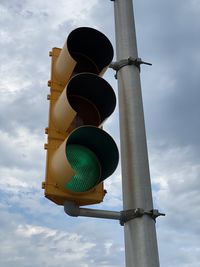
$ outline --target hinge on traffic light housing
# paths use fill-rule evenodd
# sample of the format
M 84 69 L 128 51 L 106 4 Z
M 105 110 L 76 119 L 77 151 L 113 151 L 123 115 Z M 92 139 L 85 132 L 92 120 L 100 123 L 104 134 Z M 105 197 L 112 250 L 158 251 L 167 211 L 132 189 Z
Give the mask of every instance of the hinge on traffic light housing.
M 109 68 L 111 68 L 115 70 L 116 72 L 115 77 L 117 80 L 117 74 L 120 69 L 125 66 L 130 65 L 135 65 L 139 70 L 140 72 L 140 65 L 142 64 L 149 65 L 153 65 L 150 63 L 142 61 L 142 59 L 140 58 L 134 58 L 130 57 L 127 59 L 123 59 L 119 61 L 115 62 L 112 62 L 109 66 Z

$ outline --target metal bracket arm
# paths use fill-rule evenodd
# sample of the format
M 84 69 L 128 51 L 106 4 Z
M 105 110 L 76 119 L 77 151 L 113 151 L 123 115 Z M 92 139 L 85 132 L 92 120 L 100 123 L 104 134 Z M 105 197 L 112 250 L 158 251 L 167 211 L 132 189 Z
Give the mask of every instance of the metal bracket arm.
M 64 204 L 64 211 L 69 215 L 75 217 L 81 216 L 88 217 L 100 218 L 109 219 L 113 219 L 120 220 L 120 216 L 121 216 L 120 212 L 115 211 L 101 210 L 84 208 L 80 208 L 75 202 L 67 201 Z
M 115 70 L 116 72 L 115 77 L 117 80 L 117 72 L 122 68 L 125 66 L 130 65 L 135 65 L 139 70 L 140 72 L 140 66 L 141 64 L 152 65 L 151 63 L 145 62 L 141 60 L 143 59 L 139 58 L 134 58 L 130 57 L 127 59 L 123 59 L 117 62 L 112 62 L 109 66 L 109 68 L 111 68 Z
M 115 211 L 101 210 L 93 209 L 81 208 L 73 202 L 67 201 L 64 204 L 64 211 L 69 215 L 75 217 L 81 216 L 88 217 L 111 219 L 119 220 L 119 221 L 122 226 L 127 222 L 133 219 L 147 215 L 151 217 L 151 218 L 155 220 L 159 216 L 165 216 L 165 214 L 159 212 L 158 210 L 154 209 L 150 211 L 144 211 L 144 209 L 138 208 L 119 212 Z

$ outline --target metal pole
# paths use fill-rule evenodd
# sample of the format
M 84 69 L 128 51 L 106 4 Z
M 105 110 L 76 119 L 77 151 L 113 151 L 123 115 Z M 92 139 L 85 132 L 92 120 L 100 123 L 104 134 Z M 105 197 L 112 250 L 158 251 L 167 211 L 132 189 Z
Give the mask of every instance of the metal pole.
M 120 122 L 120 129 L 121 151 L 123 200 L 124 210 L 130 209 L 141 208 L 148 210 L 153 209 L 152 196 L 150 178 L 144 120 L 139 68 L 134 65 L 126 65 L 118 71 L 117 75 L 118 79 L 118 87 Z M 124 228 L 125 247 L 126 267 L 159 267 L 159 261 L 155 225 L 154 219 L 146 215 L 139 218 L 136 218 L 125 223 Z M 132 0 L 114 0 L 116 41 L 117 55 L 117 61 L 130 58 L 138 58 L 133 9 L 133 5 Z

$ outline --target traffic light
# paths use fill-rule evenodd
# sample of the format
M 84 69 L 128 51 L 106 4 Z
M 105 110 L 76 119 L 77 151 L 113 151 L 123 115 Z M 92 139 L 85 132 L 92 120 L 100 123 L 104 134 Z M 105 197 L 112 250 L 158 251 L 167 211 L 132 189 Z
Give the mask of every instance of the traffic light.
M 50 101 L 48 128 L 45 130 L 48 135 L 48 144 L 44 145 L 47 150 L 46 171 L 45 181 L 42 188 L 45 189 L 45 196 L 52 201 L 62 206 L 66 200 L 74 201 L 77 205 L 85 205 L 98 203 L 103 201 L 105 193 L 103 186 L 103 181 L 113 173 L 118 165 L 119 155 L 117 147 L 111 136 L 102 129 L 103 122 L 111 115 L 115 108 L 116 104 L 116 99 L 114 91 L 108 82 L 101 77 L 112 60 L 113 56 L 113 49 L 111 43 L 104 34 L 92 28 L 82 27 L 72 31 L 69 35 L 63 49 L 55 48 L 49 53 L 52 58 L 51 71 L 51 80 L 47 83 L 50 87 L 50 95 L 47 96 Z

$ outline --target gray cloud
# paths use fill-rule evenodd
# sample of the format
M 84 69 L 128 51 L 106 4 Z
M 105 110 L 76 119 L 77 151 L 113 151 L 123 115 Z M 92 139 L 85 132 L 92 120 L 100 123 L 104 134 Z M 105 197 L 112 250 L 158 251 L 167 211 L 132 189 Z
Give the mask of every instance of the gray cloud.
M 195 146 L 199 145 L 198 133 L 199 129 L 198 115 L 200 111 L 199 104 L 199 64 L 199 46 L 200 42 L 199 35 L 200 29 L 198 21 L 197 11 L 199 7 L 194 2 L 182 1 L 181 4 L 177 1 L 169 1 L 165 3 L 158 1 L 143 1 L 140 7 L 137 2 L 137 10 L 136 15 L 139 50 L 141 55 L 153 63 L 153 68 L 143 67 L 144 71 L 142 75 L 143 81 L 143 89 L 147 129 L 150 139 L 158 140 L 163 140 L 174 145 L 179 145 L 184 146 L 188 144 Z M 144 13 L 144 8 L 149 11 Z

